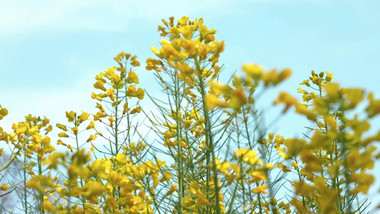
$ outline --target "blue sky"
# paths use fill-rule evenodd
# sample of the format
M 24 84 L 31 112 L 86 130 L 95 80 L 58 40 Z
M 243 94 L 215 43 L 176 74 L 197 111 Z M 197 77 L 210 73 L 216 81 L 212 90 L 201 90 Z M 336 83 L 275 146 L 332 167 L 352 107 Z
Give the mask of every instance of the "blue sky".
M 239 69 L 243 62 L 256 62 L 268 68 L 276 67 L 280 68 L 289 67 L 294 71 L 293 78 L 280 89 L 296 93 L 297 83 L 308 77 L 311 70 L 328 71 L 334 74 L 337 80 L 345 86 L 362 86 L 371 91 L 380 91 L 377 82 L 380 76 L 376 69 L 379 65 L 378 58 L 380 28 L 379 1 L 293 0 L 198 1 L 190 0 L 179 3 L 174 1 L 15 1 L 0 0 L 0 103 L 11 110 L 9 120 L 19 120 L 27 113 L 55 115 L 53 112 L 75 108 L 91 101 L 89 96 L 95 75 L 106 68 L 114 65 L 112 58 L 121 51 L 137 54 L 142 62 L 153 55 L 150 51 L 150 46 L 159 46 L 159 36 L 157 26 L 162 18 L 173 16 L 179 17 L 186 15 L 192 18 L 203 17 L 207 26 L 218 30 L 217 40 L 225 40 L 226 50 L 221 60 L 225 67 L 224 72 L 226 76 Z M 139 72 L 142 82 L 148 90 L 155 90 L 152 73 L 144 70 L 143 65 Z
M 332 72 L 338 82 L 347 87 L 360 86 L 380 96 L 379 52 L 380 48 L 380 1 L 375 0 L 217 0 L 202 1 L 198 0 L 175 1 L 171 0 L 149 1 L 145 0 L 133 1 L 96 1 L 82 0 L 56 1 L 0 0 L 0 104 L 9 109 L 9 116 L 0 122 L 1 127 L 9 127 L 10 123 L 22 120 L 25 114 L 46 115 L 55 123 L 64 120 L 64 112 L 68 110 L 85 110 L 92 111 L 95 103 L 90 98 L 95 75 L 109 67 L 114 66 L 113 57 L 121 51 L 137 54 L 143 65 L 138 72 L 142 86 L 153 94 L 158 89 L 151 72 L 144 70 L 145 59 L 153 56 L 150 50 L 150 46 L 159 46 L 159 36 L 157 26 L 162 18 L 188 16 L 192 18 L 203 17 L 206 25 L 217 30 L 217 40 L 225 40 L 226 48 L 221 60 L 224 64 L 224 74 L 227 79 L 234 71 L 239 71 L 242 63 L 247 62 L 259 63 L 267 68 L 277 67 L 282 68 L 288 67 L 293 69 L 293 77 L 279 88 L 296 94 L 298 83 L 307 78 L 311 70 Z M 297 132 L 303 125 L 285 120 L 285 124 Z

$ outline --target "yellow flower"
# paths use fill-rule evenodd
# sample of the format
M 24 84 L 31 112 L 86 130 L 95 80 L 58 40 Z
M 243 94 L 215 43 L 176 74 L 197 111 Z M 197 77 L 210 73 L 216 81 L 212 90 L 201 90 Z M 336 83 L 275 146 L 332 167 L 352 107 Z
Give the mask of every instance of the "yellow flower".
M 103 118 L 107 116 L 107 114 L 103 112 L 100 111 L 98 112 L 94 115 L 94 120 L 96 121 L 97 120 L 101 121 L 100 118 Z
M 196 54 L 197 52 L 196 45 L 199 43 L 193 40 L 185 40 L 182 42 L 182 46 L 186 51 L 189 55 L 189 57 L 194 57 Z
M 112 73 L 111 76 L 111 80 L 113 84 L 114 85 L 118 85 L 120 81 L 120 76 L 118 74 L 114 73 Z M 114 71 L 114 68 L 113 69 Z
M 98 80 L 93 86 L 95 87 L 93 88 L 99 89 L 105 91 L 106 91 L 106 87 L 105 89 L 103 81 Z
M 220 162 L 219 158 L 215 158 L 215 160 L 217 168 L 218 171 L 225 175 L 228 175 L 229 173 L 230 163 L 228 161 Z
M 160 49 L 159 55 L 156 54 L 158 57 L 163 58 L 167 60 L 169 64 L 172 64 L 173 59 L 174 60 L 176 61 L 181 59 L 180 53 L 179 52 L 174 45 L 176 44 L 174 42 L 173 44 L 167 40 L 161 39 L 160 43 L 161 41 L 162 46 Z
M 261 181 L 265 181 L 267 180 L 267 176 L 266 172 L 262 171 L 253 171 L 251 174 L 252 178 L 249 182 L 251 183 Z
M 137 74 L 133 71 L 131 71 L 131 73 L 130 71 L 126 80 L 127 83 L 132 84 L 130 83 L 134 83 L 138 84 L 139 82 L 139 80 Z
M 301 151 L 301 157 L 302 161 L 306 164 L 305 166 L 305 170 L 307 170 L 309 172 L 319 172 L 322 170 L 323 170 L 321 165 L 321 161 L 312 151 L 305 149 Z
M 278 77 L 277 82 L 281 82 L 286 79 L 290 77 L 292 72 L 290 69 L 284 69 L 279 73 Z
M 64 131 L 67 131 L 67 127 L 65 125 L 58 123 L 55 125 L 60 129 Z
M 339 85 L 338 83 L 334 83 L 330 82 L 325 85 L 324 84 L 324 89 L 326 93 L 327 97 L 329 101 L 336 101 L 339 97 L 340 94 Z
M 76 113 L 72 111 L 68 112 L 66 110 L 66 117 L 67 117 L 69 122 L 75 121 L 74 120 L 76 116 Z
M 92 141 L 96 139 L 96 136 L 94 135 L 90 135 L 88 139 L 85 141 L 88 142 Z
M 159 183 L 159 172 L 157 172 L 152 175 L 153 184 L 153 188 L 155 188 Z
M 45 192 L 47 190 L 43 187 L 46 187 L 51 188 L 55 186 L 55 183 L 49 177 L 42 175 L 36 175 L 38 176 L 34 176 L 27 182 L 26 186 L 27 188 L 34 189 L 40 192 L 41 193 Z
M 59 139 L 58 141 L 57 139 L 57 145 L 62 145 L 66 146 L 66 145 L 63 141 Z
M 143 89 L 142 88 L 138 88 L 136 93 L 136 97 L 141 100 L 144 98 L 145 93 Z
M 367 194 L 370 187 L 374 182 L 375 180 L 374 176 L 365 173 L 361 173 L 361 174 L 356 173 L 350 176 L 351 180 L 351 181 L 356 183 L 357 185 L 352 191 L 351 189 L 351 194 L 356 194 L 360 193 Z
M 2 120 L 4 116 L 5 117 L 7 114 L 8 116 L 8 111 L 5 107 L 4 109 L 0 104 L 0 120 Z
M 177 186 L 176 185 L 172 185 L 168 192 L 167 191 L 166 196 L 173 194 L 173 192 L 175 192 L 177 188 Z
M 279 96 L 278 97 L 274 102 L 274 104 L 284 103 L 285 105 L 285 109 L 284 107 L 283 113 L 285 113 L 291 106 L 296 105 L 298 101 L 297 100 L 296 98 L 292 97 L 289 93 L 285 92 L 280 92 Z
M 369 93 L 368 96 L 369 104 L 366 109 L 367 112 L 369 117 L 373 117 L 380 113 L 380 99 L 375 99 L 373 93 Z
M 58 165 L 60 159 L 64 160 L 65 156 L 63 153 L 57 152 L 52 153 L 43 163 L 46 164 L 48 164 L 48 168 L 51 169 L 57 169 Z
M 92 163 L 91 170 L 92 172 L 94 177 L 99 177 L 103 179 L 108 179 L 109 175 L 110 172 L 112 168 L 112 164 L 110 160 L 98 159 L 97 159 Z
M 182 18 L 178 20 L 178 22 L 181 26 L 186 25 L 187 25 L 189 18 L 190 17 L 184 16 L 182 17 L 180 17 Z
M 209 109 L 211 110 L 215 108 L 216 107 L 227 107 L 228 105 L 227 103 L 223 101 L 218 99 L 219 98 L 214 95 L 210 94 L 208 94 L 207 96 L 206 94 L 205 101 L 208 108 Z
M 79 130 L 78 127 L 74 127 L 70 129 L 72 130 L 71 131 L 76 135 L 77 135 Z
M 309 120 L 315 121 L 317 117 L 317 114 L 312 111 L 310 111 L 308 110 L 308 106 L 305 104 L 297 103 L 296 102 L 295 107 L 297 113 L 305 115 Z
M 62 132 L 57 135 L 60 137 L 61 137 L 65 138 L 70 137 L 64 132 Z
M 250 164 L 248 165 L 254 166 L 258 163 L 263 163 L 263 161 L 256 156 L 257 154 L 256 152 L 250 149 L 241 148 L 234 152 L 236 158 L 237 158 L 245 163 Z
M 6 183 L 4 183 L 0 188 L 1 191 L 7 191 L 8 189 L 8 184 Z
M 313 187 L 309 185 L 309 184 L 302 180 L 298 181 L 291 182 L 294 188 L 295 192 L 295 194 L 300 195 L 307 197 L 311 197 L 313 193 Z
M 84 194 L 87 197 L 93 196 L 97 196 L 101 194 L 105 191 L 104 185 L 100 182 L 94 181 L 89 181 L 83 186 Z
M 44 130 L 46 131 L 45 135 L 49 132 L 51 132 L 53 128 L 52 125 L 50 125 Z M 1 131 L 0 130 L 0 132 L 1 132 Z
M 132 109 L 130 113 L 131 114 L 140 113 L 141 111 L 141 107 L 137 107 L 133 109 Z
M 298 93 L 306 94 L 310 93 L 308 91 L 304 90 L 301 88 L 297 88 Z
M 30 127 L 29 123 L 20 123 L 16 124 L 14 123 L 13 122 L 12 127 L 17 135 L 19 135 L 23 133 L 27 132 L 27 131 Z
M 165 182 L 163 181 L 169 182 L 171 178 L 171 174 L 170 171 L 165 171 L 161 179 L 160 178 L 160 182 Z
M 337 208 L 336 203 L 331 203 L 332 201 L 336 201 L 337 193 L 338 192 L 334 189 L 330 189 L 326 182 L 325 178 L 321 177 L 316 177 L 313 182 L 314 182 L 314 187 L 318 192 L 317 199 L 319 211 L 321 213 L 338 213 L 338 209 Z
M 95 123 L 96 122 L 92 121 L 90 123 L 86 128 L 87 130 L 90 129 L 94 129 L 95 127 Z
M 153 70 L 153 69 L 158 72 L 162 70 L 163 64 L 160 60 L 157 60 L 152 58 L 148 58 L 146 61 L 146 69 L 149 70 Z
M 106 93 L 109 98 L 113 101 L 115 101 L 115 90 L 113 89 L 110 89 L 106 90 Z
M 197 202 L 202 205 L 205 206 L 211 207 L 212 205 L 207 199 L 200 191 L 197 196 Z
M 94 92 L 91 94 L 91 98 L 96 99 L 100 101 L 104 100 L 102 99 L 108 96 L 107 95 L 107 94 L 102 93 L 96 94 Z
M 67 145 L 67 147 L 72 153 L 73 151 L 73 149 L 71 145 Z
M 326 76 L 326 78 L 325 78 L 327 82 L 330 82 L 334 77 L 332 76 L 334 75 L 328 72 L 325 72 Z
M 349 106 L 349 108 L 353 108 L 363 100 L 364 90 L 359 88 L 346 88 L 348 89 L 343 89 L 344 94 L 346 95 L 348 100 L 350 101 Z
M 256 81 L 260 80 L 263 74 L 264 68 L 257 64 L 247 63 L 242 66 L 242 70 L 245 72 L 248 77 Z
M 233 109 L 238 110 L 239 108 L 247 103 L 247 98 L 242 88 L 240 87 L 234 90 L 233 90 L 231 99 L 230 100 L 228 103 L 228 106 Z
M 305 80 L 301 83 L 299 84 L 301 85 L 305 85 L 309 87 L 310 87 L 309 79 L 308 79 L 306 80 Z
M 110 123 L 110 125 L 112 128 L 115 120 L 113 116 L 109 118 L 108 119 Z
M 298 169 L 298 165 L 297 162 L 293 161 L 291 165 L 293 168 L 297 170 Z
M 137 60 L 137 56 L 135 55 L 133 56 L 132 56 L 130 64 L 135 67 L 136 67 L 140 66 L 140 62 Z
M 135 86 L 134 85 L 130 85 L 127 87 L 126 96 L 129 96 L 130 99 L 132 96 L 135 96 L 136 92 L 137 91 Z
M 194 73 L 194 69 L 193 68 L 189 66 L 190 65 L 184 62 L 180 62 L 182 63 L 176 63 L 175 65 L 175 69 L 179 71 L 180 71 L 180 75 L 177 76 L 182 80 L 185 80 L 186 78 L 186 77 L 190 76 Z
M 127 158 L 125 154 L 119 153 L 116 155 L 116 160 L 121 164 L 126 164 L 127 162 Z
M 158 49 L 155 47 L 151 47 L 151 51 L 159 57 L 160 57 L 160 53 Z
M 288 168 L 286 168 L 288 167 L 280 162 L 277 164 L 277 167 L 282 169 L 283 172 L 289 172 L 292 171 Z
M 27 135 L 33 135 L 33 132 L 34 134 L 37 130 L 38 129 L 40 128 L 38 126 L 34 126 L 32 127 L 27 131 Z
M 195 26 L 193 25 L 189 25 L 179 28 L 179 30 L 178 30 L 183 36 L 186 40 L 188 40 L 192 39 L 193 33 L 195 29 Z
M 55 210 L 54 206 L 53 205 L 50 201 L 44 200 L 43 205 L 44 210 L 48 211 L 49 212 L 54 212 Z
M 91 115 L 87 113 L 82 111 L 82 113 L 79 117 L 80 122 L 81 121 L 86 121 L 89 117 Z
M 265 86 L 269 86 L 271 84 L 275 85 L 276 80 L 277 78 L 277 74 L 275 69 L 274 69 L 270 71 L 265 73 L 262 78 L 263 81 Z
M 268 188 L 268 185 L 265 184 L 265 185 L 258 186 L 253 189 L 252 190 L 253 193 L 259 193 L 265 194 L 269 193 L 265 190 Z

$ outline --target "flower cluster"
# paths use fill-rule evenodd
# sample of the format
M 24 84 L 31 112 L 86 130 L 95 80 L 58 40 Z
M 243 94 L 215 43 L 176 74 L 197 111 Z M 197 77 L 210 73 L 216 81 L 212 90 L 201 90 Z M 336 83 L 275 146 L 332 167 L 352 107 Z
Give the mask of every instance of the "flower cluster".
M 378 158 L 376 143 L 380 142 L 380 130 L 371 131 L 371 122 L 380 112 L 380 100 L 375 98 L 373 94 L 359 88 L 345 88 L 334 82 L 332 73 L 312 71 L 310 76 L 298 90 L 302 101 L 282 90 L 272 104 L 284 106 L 282 111 L 269 113 L 279 115 L 267 124 L 265 120 L 266 110 L 259 107 L 260 97 L 269 89 L 277 87 L 291 75 L 291 69 L 268 70 L 257 64 L 247 63 L 242 66 L 243 76 L 233 75 L 228 83 L 219 82 L 220 71 L 219 58 L 224 49 L 224 42 L 215 40 L 216 30 L 206 27 L 202 19 L 190 20 L 188 16 L 176 20 L 172 16 L 157 28 L 161 36 L 161 48 L 151 47 L 154 57 L 146 59 L 146 69 L 154 73 L 167 98 L 163 100 L 147 94 L 154 107 L 151 113 L 139 103 L 144 99 L 146 92 L 141 88 L 137 70 L 140 65 L 137 56 L 122 52 L 115 57 L 116 65 L 96 75 L 91 96 L 96 102 L 94 113 L 66 111 L 66 121 L 51 126 L 49 118 L 27 115 L 24 121 L 12 124 L 10 133 L 0 128 L 0 200 L 10 196 L 17 197 L 19 204 L 12 208 L 0 203 L 0 209 L 10 213 L 16 209 L 28 213 L 113 213 L 277 213 L 367 213 L 368 202 L 364 199 L 376 179 L 369 173 Z M 292 111 L 294 106 L 294 112 L 306 118 L 309 124 L 302 138 L 286 138 L 273 132 L 278 118 Z M 57 144 L 51 144 L 51 132 L 57 127 Z M 0 105 L 0 121 L 8 114 L 8 110 Z M 150 129 L 148 134 L 141 129 L 142 125 L 148 125 Z M 150 123 L 139 123 L 141 117 Z

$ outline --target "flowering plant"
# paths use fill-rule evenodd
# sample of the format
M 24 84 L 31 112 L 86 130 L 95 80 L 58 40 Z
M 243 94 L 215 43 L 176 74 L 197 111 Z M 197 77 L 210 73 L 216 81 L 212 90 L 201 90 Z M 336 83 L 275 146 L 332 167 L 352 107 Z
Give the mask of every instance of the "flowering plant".
M 191 20 L 186 16 L 176 21 L 171 17 L 158 27 L 161 37 L 161 46 L 150 48 L 155 56 L 146 60 L 146 69 L 154 74 L 167 98 L 163 100 L 152 96 L 141 88 L 137 70 L 140 65 L 137 56 L 122 52 L 115 57 L 116 65 L 96 75 L 92 97 L 96 102 L 96 109 L 94 113 L 66 111 L 67 122 L 55 124 L 59 131 L 57 143 L 52 145 L 50 134 L 53 128 L 48 119 L 29 115 L 21 122 L 12 124 L 12 132 L 5 132 L 0 126 L 0 154 L 3 158 L 0 164 L 0 198 L 11 195 L 19 198 L 16 208 L 26 213 L 293 213 L 362 213 L 368 210 L 369 200 L 365 197 L 376 178 L 367 171 L 374 167 L 375 159 L 380 158 L 376 145 L 380 140 L 380 129 L 374 134 L 369 134 L 371 119 L 380 114 L 380 100 L 360 88 L 344 88 L 334 81 L 330 72 L 312 72 L 310 77 L 301 83 L 302 87 L 297 90 L 302 96 L 302 102 L 288 92 L 281 91 L 272 104 L 283 106 L 280 117 L 293 110 L 310 121 L 303 138 L 286 138 L 270 131 L 271 126 L 264 123 L 264 111 L 258 105 L 261 96 L 270 88 L 276 87 L 292 75 L 290 69 L 266 69 L 257 64 L 248 63 L 241 66 L 242 76 L 233 75 L 227 84 L 218 80 L 222 69 L 218 60 L 224 49 L 224 41 L 215 40 L 216 30 L 207 28 L 202 18 Z M 139 128 L 142 124 L 137 122 L 140 117 L 145 117 L 151 132 L 157 133 L 155 139 L 147 138 Z M 140 100 L 148 98 L 156 108 L 152 114 L 139 104 Z M 8 110 L 0 105 L 0 120 L 8 114 Z M 12 213 L 11 209 L 1 205 L 0 209 Z

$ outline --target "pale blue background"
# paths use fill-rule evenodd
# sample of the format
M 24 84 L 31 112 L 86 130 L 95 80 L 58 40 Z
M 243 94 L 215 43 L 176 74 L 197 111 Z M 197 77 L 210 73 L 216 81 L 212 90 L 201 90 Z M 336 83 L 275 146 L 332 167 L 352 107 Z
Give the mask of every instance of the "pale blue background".
M 245 62 L 259 63 L 267 68 L 277 67 L 282 68 L 289 67 L 293 69 L 293 76 L 290 81 L 281 85 L 280 89 L 296 94 L 297 84 L 308 77 L 311 70 L 331 72 L 341 84 L 347 87 L 360 86 L 380 96 L 379 75 L 380 55 L 380 1 L 373 0 L 224 0 L 148 1 L 144 0 L 128 1 L 56 1 L 0 0 L 0 104 L 9 109 L 9 115 L 0 124 L 9 131 L 10 123 L 22 120 L 25 114 L 46 115 L 54 123 L 64 121 L 64 112 L 69 110 L 94 112 L 94 102 L 90 97 L 95 75 L 109 67 L 114 66 L 113 58 L 118 52 L 123 51 L 137 54 L 143 66 L 137 71 L 142 85 L 150 93 L 158 94 L 158 89 L 151 72 L 144 70 L 145 59 L 154 55 L 150 52 L 150 46 L 159 46 L 159 36 L 157 26 L 162 18 L 188 16 L 192 18 L 203 17 L 206 25 L 217 30 L 217 40 L 225 40 L 226 48 L 221 60 L 224 65 L 224 74 L 226 79 L 235 71 L 239 71 L 241 64 Z M 292 136 L 298 136 L 304 125 L 297 116 L 287 116 L 274 129 Z M 380 122 L 377 117 L 372 131 L 378 130 Z M 272 96 L 265 97 L 269 103 L 275 98 L 273 92 Z

